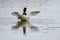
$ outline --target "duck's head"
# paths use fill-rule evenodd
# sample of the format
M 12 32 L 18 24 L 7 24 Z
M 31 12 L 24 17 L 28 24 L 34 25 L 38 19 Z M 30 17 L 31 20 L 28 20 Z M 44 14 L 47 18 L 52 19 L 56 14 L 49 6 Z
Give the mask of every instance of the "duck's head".
M 12 12 L 12 15 L 17 16 L 20 14 L 17 12 Z
M 22 16 L 23 15 L 27 15 L 26 12 L 27 8 L 25 7 L 24 7 Z

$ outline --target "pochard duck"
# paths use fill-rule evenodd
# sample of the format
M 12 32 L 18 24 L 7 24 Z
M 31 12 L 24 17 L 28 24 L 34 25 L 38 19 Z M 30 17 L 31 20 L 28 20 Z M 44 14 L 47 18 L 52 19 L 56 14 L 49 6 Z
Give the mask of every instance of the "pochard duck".
M 29 22 L 28 19 L 32 16 L 34 16 L 38 14 L 39 13 L 41 12 L 39 11 L 35 11 L 31 12 L 28 16 L 26 12 L 27 8 L 25 7 L 24 6 L 23 13 L 21 16 L 18 12 L 12 12 L 12 15 L 16 16 L 19 20 L 22 20 L 20 21 L 16 24 L 17 25 L 12 27 L 15 28 L 19 28 L 19 26 L 22 26 L 23 28 L 23 32 L 25 35 L 26 31 L 26 25 L 29 25 L 30 27 L 31 28 L 32 28 L 32 24 L 31 26 Z
M 23 20 L 27 20 L 32 16 L 34 16 L 38 14 L 39 13 L 41 12 L 39 11 L 34 11 L 29 14 L 28 16 L 26 12 L 27 8 L 25 7 L 24 6 L 23 13 L 21 16 L 18 12 L 12 12 L 12 15 L 16 16 L 18 19 Z

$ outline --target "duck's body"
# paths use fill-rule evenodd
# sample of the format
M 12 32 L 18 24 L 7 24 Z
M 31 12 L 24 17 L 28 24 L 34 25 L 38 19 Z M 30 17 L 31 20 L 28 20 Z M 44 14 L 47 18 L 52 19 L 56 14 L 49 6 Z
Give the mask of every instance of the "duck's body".
M 29 16 L 27 15 L 22 15 L 22 19 L 20 20 L 29 20 Z
M 23 20 L 29 20 L 30 17 L 33 16 L 37 15 L 40 11 L 34 11 L 32 12 L 28 15 L 27 16 L 26 9 L 27 8 L 24 8 L 23 13 L 21 16 L 18 12 L 12 12 L 12 15 L 17 16 L 18 19 Z

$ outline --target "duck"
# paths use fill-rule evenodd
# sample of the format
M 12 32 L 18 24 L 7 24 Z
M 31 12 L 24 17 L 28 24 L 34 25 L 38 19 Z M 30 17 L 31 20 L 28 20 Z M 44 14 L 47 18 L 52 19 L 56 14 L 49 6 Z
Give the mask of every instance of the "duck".
M 38 14 L 39 12 L 40 14 L 40 11 L 36 11 L 30 12 L 29 16 L 26 12 L 27 10 L 28 9 L 26 7 L 24 7 L 22 16 L 20 13 L 16 12 L 12 12 L 12 15 L 18 17 L 16 18 L 22 21 L 18 21 L 16 25 L 12 27 L 18 29 L 21 25 L 23 28 L 23 33 L 26 34 L 26 25 L 29 25 L 31 29 L 36 28 L 34 26 L 30 24 L 28 20 L 29 20 L 31 16 L 34 16 Z
M 29 20 L 30 18 L 31 17 L 36 15 L 40 13 L 40 11 L 34 11 L 30 12 L 29 16 L 26 12 L 27 10 L 26 6 L 25 8 L 24 6 L 23 12 L 22 16 L 20 13 L 16 12 L 12 12 L 12 15 L 15 16 L 20 20 Z

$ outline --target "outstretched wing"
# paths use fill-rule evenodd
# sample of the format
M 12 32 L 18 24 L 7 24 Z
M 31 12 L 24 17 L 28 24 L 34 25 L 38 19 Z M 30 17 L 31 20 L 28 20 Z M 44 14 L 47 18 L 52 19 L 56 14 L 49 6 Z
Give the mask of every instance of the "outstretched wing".
M 18 17 L 18 19 L 21 19 L 21 16 L 19 12 L 12 12 L 12 15 Z
M 29 16 L 34 16 L 38 14 L 39 13 L 41 12 L 39 11 L 34 11 L 30 13 Z
M 18 13 L 20 12 L 12 12 L 12 15 L 16 16 L 21 14 Z

